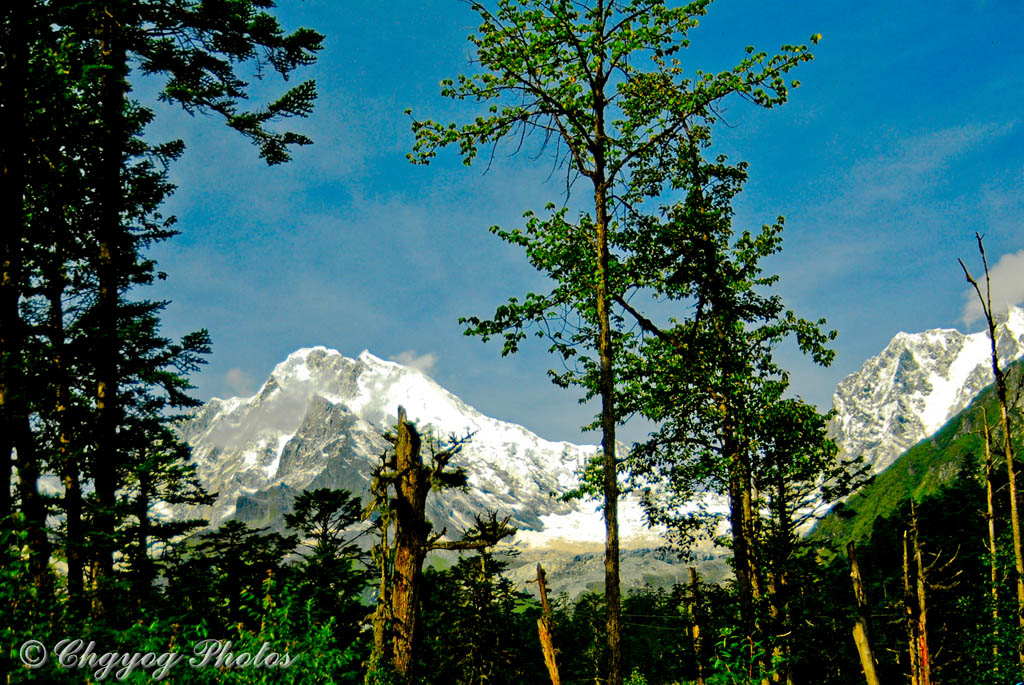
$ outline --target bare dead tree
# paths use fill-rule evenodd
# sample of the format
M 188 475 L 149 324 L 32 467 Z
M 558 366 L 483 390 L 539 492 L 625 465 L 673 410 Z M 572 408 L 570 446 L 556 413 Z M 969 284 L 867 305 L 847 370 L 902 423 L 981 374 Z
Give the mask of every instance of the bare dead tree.
M 871 643 L 869 627 L 870 611 L 865 587 L 855 552 L 855 545 L 852 541 L 846 546 L 851 570 L 851 577 L 858 607 L 858 619 L 853 630 L 853 634 L 860 658 L 867 685 L 879 685 L 879 681 L 876 671 L 876 665 Z
M 432 459 L 425 464 L 421 455 L 422 439 L 414 425 L 408 421 L 405 409 L 399 406 L 396 432 L 385 436 L 394 446 L 394 450 L 385 453 L 371 480 L 372 501 L 363 515 L 367 518 L 377 515 L 376 524 L 380 538 L 373 555 L 381 570 L 377 607 L 373 615 L 374 646 L 366 679 L 369 685 L 380 671 L 393 670 L 403 683 L 416 683 L 414 656 L 418 640 L 419 600 L 422 588 L 422 571 L 427 552 L 434 550 L 466 550 L 486 548 L 515 533 L 507 517 L 499 521 L 495 514 L 476 518 L 476 525 L 456 541 L 443 540 L 446 530 L 434 533 L 425 513 L 428 494 L 433 491 L 466 484 L 466 474 L 461 468 L 449 468 L 449 463 L 471 436 L 452 440 L 441 450 L 432 439 L 428 441 Z
M 1024 631 L 1024 553 L 1022 547 L 1017 495 L 1015 467 L 1009 420 L 1006 375 L 999 362 L 996 339 L 996 326 L 992 310 L 990 274 L 982 238 L 977 232 L 976 238 L 984 269 L 986 286 L 984 295 L 977 280 L 972 276 L 962 260 L 958 260 L 968 281 L 973 287 L 978 296 L 986 322 L 990 340 L 992 368 L 1000 410 L 1000 417 L 1003 434 L 1003 444 L 1009 481 L 1011 524 L 1015 563 L 1017 599 L 1017 615 L 1020 628 Z M 1024 651 L 1018 650 L 1018 659 L 1024 665 Z

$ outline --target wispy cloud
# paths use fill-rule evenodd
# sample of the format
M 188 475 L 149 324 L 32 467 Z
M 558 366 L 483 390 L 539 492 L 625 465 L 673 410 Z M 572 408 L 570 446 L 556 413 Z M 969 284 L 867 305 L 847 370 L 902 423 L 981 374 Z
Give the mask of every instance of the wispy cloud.
M 431 353 L 419 354 L 414 350 L 406 350 L 393 357 L 393 361 L 418 370 L 426 374 L 430 373 L 438 360 L 437 356 Z
M 1024 249 L 1020 251 L 1003 255 L 994 266 L 990 267 L 991 302 L 994 314 L 999 314 L 1010 306 L 1024 303 Z M 976 292 L 972 287 L 963 292 L 964 303 L 961 320 L 965 327 L 969 326 L 982 318 L 983 311 Z M 978 280 L 984 294 L 985 286 L 982 273 L 971 274 Z
M 850 182 L 853 197 L 849 198 L 866 204 L 878 202 L 896 202 L 913 196 L 942 178 L 941 173 L 954 158 L 985 142 L 1009 134 L 1016 122 L 999 123 L 962 125 L 904 139 L 892 150 L 876 157 L 859 162 L 850 171 Z
M 256 384 L 251 375 L 241 368 L 235 367 L 228 370 L 224 375 L 223 380 L 227 387 L 237 396 L 245 396 L 252 395 L 255 390 Z

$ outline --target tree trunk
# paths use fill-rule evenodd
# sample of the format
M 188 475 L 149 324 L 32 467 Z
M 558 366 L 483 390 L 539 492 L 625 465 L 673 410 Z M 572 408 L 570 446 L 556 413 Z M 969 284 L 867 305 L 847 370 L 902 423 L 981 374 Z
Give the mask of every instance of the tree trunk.
M 18 489 L 27 532 L 27 540 L 30 557 L 30 571 L 34 585 L 41 590 L 45 590 L 44 596 L 50 589 L 52 578 L 49 572 L 49 564 L 51 553 L 51 547 L 46 526 L 47 509 L 38 489 L 38 480 L 40 476 L 40 462 L 28 415 L 18 417 L 18 424 L 15 428 L 15 444 L 17 455 L 15 462 L 18 472 Z
M 379 565 L 380 579 L 376 607 L 372 617 L 373 647 L 365 680 L 366 685 L 374 685 L 377 681 L 373 679 L 373 671 L 391 667 L 391 650 L 387 640 L 390 617 L 391 601 L 390 592 L 391 588 L 392 568 L 391 549 L 387 537 L 389 522 L 386 518 L 381 524 L 381 540 L 374 546 L 374 561 Z M 386 502 L 389 495 L 386 488 L 382 491 L 373 490 L 372 495 Z
M 988 316 L 993 371 L 996 381 L 997 396 L 1000 407 L 1000 416 L 1003 433 L 1004 450 L 1008 474 L 1012 534 L 1016 574 L 1017 616 L 1020 629 L 1024 632 L 1024 553 L 1022 553 L 1022 546 L 1016 482 L 1016 473 L 1008 412 L 1007 392 L 1005 375 L 999 366 L 995 338 L 995 328 L 991 313 Z M 1024 651 L 1018 649 L 1018 659 L 1024 666 Z
M 696 567 L 690 567 L 690 603 L 691 635 L 693 643 L 695 661 L 696 685 L 705 685 L 703 662 L 703 644 L 700 630 L 701 614 L 701 604 L 699 584 Z
M 608 685 L 622 685 L 621 642 L 620 555 L 618 521 L 618 485 L 615 428 L 613 352 L 611 339 L 609 282 L 608 275 L 610 259 L 608 243 L 607 193 L 603 149 L 595 157 L 594 191 L 598 280 L 596 296 L 596 307 L 599 326 L 598 354 L 599 358 L 603 465 L 603 488 L 606 531 L 605 560 L 605 590 L 608 657 Z M 604 100 L 596 105 L 595 134 L 603 143 L 604 129 Z
M 769 575 L 767 585 L 774 639 L 773 657 L 777 657 L 781 665 L 773 677 L 774 682 L 792 685 L 793 679 L 791 665 L 792 646 L 791 642 L 792 632 L 789 613 L 789 566 L 793 555 L 795 536 L 788 504 L 790 493 L 783 476 L 780 470 L 773 487 L 772 503 L 774 512 L 775 539 L 772 545 L 773 562 L 767 567 Z
M 115 549 L 116 497 L 120 456 L 116 432 L 120 421 L 118 363 L 118 328 L 121 276 L 119 269 L 126 248 L 121 221 L 122 195 L 121 172 L 123 165 L 125 127 L 124 114 L 127 68 L 127 55 L 118 24 L 118 18 L 111 7 L 102 7 L 102 58 L 106 70 L 102 77 L 102 159 L 97 187 L 98 207 L 97 233 L 99 238 L 97 319 L 100 338 L 96 347 L 97 384 L 96 391 L 97 426 L 93 473 L 98 508 L 94 525 L 94 549 L 93 572 L 97 591 L 93 606 L 95 615 L 102 617 L 114 616 L 116 609 L 112 598 L 113 559 Z
M 26 91 L 28 67 L 28 21 L 27 10 L 29 3 L 22 0 L 13 0 L 7 10 L 8 30 L 4 47 L 5 63 L 0 82 L 0 92 L 3 135 L 0 139 L 0 216 L 4 216 L 4 225 L 0 235 L 0 520 L 14 512 L 11 496 L 13 451 L 24 399 L 25 384 L 20 380 L 23 330 L 19 309 L 23 266 L 22 241 L 25 231 L 24 201 L 26 192 L 25 145 L 28 141 L 26 116 Z
M 917 617 L 918 629 L 917 633 L 919 644 L 918 652 L 920 661 L 921 675 L 920 685 L 931 685 L 931 664 L 927 638 L 927 613 L 925 579 L 925 568 L 922 562 L 921 548 L 918 541 L 915 518 L 913 537 L 914 561 L 916 569 L 916 596 L 918 608 Z
M 54 384 L 54 398 L 56 402 L 57 460 L 64 491 L 63 505 L 66 530 L 64 550 L 67 564 L 67 581 L 69 601 L 76 614 L 84 609 L 84 569 L 82 511 L 82 496 L 78 458 L 71 450 L 69 409 L 72 401 L 66 354 L 63 303 L 64 281 L 62 269 L 63 263 L 63 251 L 59 238 L 54 257 L 54 269 L 50 276 L 49 293 L 49 333 Z
M 988 265 L 981 235 L 976 233 L 976 238 L 984 266 L 986 282 L 986 294 L 983 295 L 977 282 L 970 274 L 961 259 L 960 264 L 968 281 L 974 288 L 981 302 L 987 325 L 990 341 L 992 368 L 1000 409 L 1004 448 L 1008 473 L 1011 516 L 1011 525 L 1015 562 L 1017 602 L 1016 612 L 1020 629 L 1024 632 L 1024 554 L 1022 544 L 1019 518 L 1015 468 L 1008 412 L 1007 392 L 1005 375 L 999 364 L 994 320 L 991 303 L 991 291 Z M 1024 666 L 1024 650 L 1018 648 L 1018 659 Z
M 729 491 L 730 524 L 733 543 L 734 563 L 740 602 L 740 617 L 744 636 L 753 637 L 757 630 L 756 602 L 761 597 L 761 586 L 754 557 L 755 546 L 753 520 L 753 509 L 749 465 L 741 447 L 731 433 L 731 429 L 726 426 L 724 443 L 730 466 L 728 487 Z M 723 408 L 723 414 L 727 411 Z
M 428 533 L 425 520 L 425 499 L 431 485 L 423 467 L 420 451 L 420 437 L 415 428 L 406 421 L 404 410 L 400 410 L 395 451 L 396 455 L 396 471 L 399 475 L 396 491 L 394 578 L 391 590 L 394 645 L 394 668 L 406 683 L 414 682 L 414 654 L 418 636 L 417 631 L 418 605 L 422 579 L 422 567 L 426 553 L 426 540 Z
M 912 502 L 911 511 L 911 528 L 903 536 L 904 597 L 912 671 L 912 685 L 931 685 L 931 667 L 927 636 L 927 617 L 925 568 L 922 561 L 922 556 L 917 534 L 917 525 L 916 514 Z
M 851 577 L 858 607 L 858 619 L 853 630 L 854 637 L 867 685 L 879 685 L 870 638 L 869 628 L 870 610 L 867 599 L 866 592 L 856 555 L 854 542 L 850 541 L 847 547 L 848 557 L 851 569 Z
M 551 630 L 551 613 L 548 601 L 545 575 L 542 566 L 538 562 L 537 569 L 537 579 L 542 605 L 542 616 L 538 621 L 539 637 L 545 662 L 552 685 L 560 685 L 561 682 L 556 659 L 557 651 L 554 646 Z
M 991 437 L 987 420 L 987 410 L 982 406 L 983 430 L 984 434 L 986 459 L 986 501 L 987 505 L 986 518 L 988 526 L 988 538 L 990 577 L 990 589 L 992 605 L 992 638 L 993 642 L 992 649 L 994 670 L 998 670 L 998 633 L 999 629 L 998 616 L 998 569 L 994 506 L 993 464 L 991 450 Z
M 1018 504 L 1015 467 L 1007 405 L 1007 392 L 1004 374 L 999 370 L 996 376 L 997 394 L 999 400 L 1004 441 L 1004 449 L 1008 474 L 1011 520 L 1016 576 L 1017 616 L 1020 629 L 1024 632 L 1024 553 L 1022 553 L 1022 545 Z M 998 369 L 993 327 L 992 332 L 993 368 Z M 1018 658 L 1020 663 L 1024 665 L 1024 651 L 1018 649 Z
M 902 540 L 903 562 L 903 581 L 905 620 L 905 626 L 907 631 L 909 659 L 911 671 L 911 685 L 922 685 L 920 678 L 920 665 L 919 642 L 917 635 L 918 625 L 916 618 L 917 605 L 913 589 L 911 570 L 911 554 L 909 548 L 909 531 L 904 531 Z

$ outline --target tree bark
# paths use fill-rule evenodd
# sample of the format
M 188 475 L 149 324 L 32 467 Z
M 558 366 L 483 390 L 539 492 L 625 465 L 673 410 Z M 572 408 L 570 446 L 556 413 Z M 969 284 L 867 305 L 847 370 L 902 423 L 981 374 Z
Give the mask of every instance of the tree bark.
M 603 466 L 603 488 L 606 535 L 605 554 L 605 590 L 608 657 L 608 685 L 622 685 L 620 569 L 620 549 L 618 523 L 618 489 L 613 357 L 610 319 L 609 254 L 605 146 L 606 139 L 604 116 L 605 105 L 603 85 L 595 90 L 595 129 L 594 170 L 595 234 L 597 254 L 597 279 L 596 306 L 599 328 L 598 352 L 599 356 Z
M 734 563 L 740 602 L 740 618 L 745 636 L 753 637 L 757 630 L 756 604 L 761 595 L 761 585 L 754 555 L 756 542 L 754 538 L 752 488 L 748 462 L 740 446 L 727 426 L 725 433 L 724 445 L 729 461 L 729 482 L 730 526 L 732 532 Z
M 903 581 L 905 620 L 905 626 L 907 631 L 909 659 L 911 671 L 911 685 L 922 685 L 920 678 L 921 667 L 920 663 L 919 642 L 917 636 L 918 625 L 916 619 L 917 606 L 913 590 L 911 570 L 911 555 L 909 547 L 909 531 L 904 531 L 902 540 L 903 562 Z
M 926 573 L 917 534 L 917 523 L 916 514 L 912 503 L 911 510 L 911 528 L 903 533 L 904 597 L 912 673 L 911 685 L 931 685 L 931 666 L 927 635 Z
M 858 619 L 853 630 L 854 637 L 867 685 L 879 685 L 869 632 L 870 609 L 868 603 L 865 588 L 856 556 L 854 542 L 850 541 L 847 547 L 848 558 L 850 563 L 852 581 L 858 608 Z
M 394 668 L 407 684 L 414 682 L 413 659 L 417 638 L 418 605 L 422 575 L 422 567 L 426 553 L 425 499 L 431 483 L 424 472 L 420 451 L 421 439 L 415 428 L 406 421 L 404 411 L 400 409 L 395 450 L 396 456 L 396 472 L 400 475 L 396 487 L 395 545 L 393 585 L 391 591 L 394 640 Z
M 998 670 L 998 633 L 999 629 L 998 616 L 998 569 L 994 506 L 993 464 L 991 449 L 991 437 L 985 407 L 981 407 L 985 443 L 986 463 L 986 501 L 987 507 L 986 516 L 988 531 L 988 538 L 990 577 L 990 590 L 992 605 L 992 634 L 993 644 L 992 649 L 994 670 Z
M 915 522 L 913 536 L 914 561 L 916 569 L 916 596 L 918 608 L 917 616 L 919 649 L 918 649 L 921 671 L 920 685 L 931 685 L 931 664 L 927 636 L 927 613 L 925 575 L 925 568 L 922 562 L 922 557 L 916 529 L 916 519 Z
M 537 564 L 537 579 L 542 605 L 542 615 L 538 622 L 539 637 L 545 662 L 552 685 L 560 685 L 561 682 L 556 659 L 557 651 L 554 645 L 551 630 L 551 613 L 547 593 L 545 574 L 540 563 Z

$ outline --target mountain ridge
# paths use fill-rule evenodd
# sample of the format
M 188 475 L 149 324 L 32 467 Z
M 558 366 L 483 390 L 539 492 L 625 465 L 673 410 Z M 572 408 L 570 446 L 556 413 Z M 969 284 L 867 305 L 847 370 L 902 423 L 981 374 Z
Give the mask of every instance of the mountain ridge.
M 467 471 L 468 488 L 446 491 L 428 499 L 428 519 L 452 538 L 472 524 L 474 515 L 489 510 L 508 516 L 518 531 L 511 548 L 527 553 L 512 571 L 520 582 L 529 576 L 527 560 L 544 559 L 546 566 L 573 568 L 575 590 L 591 586 L 601 574 L 604 520 L 597 501 L 562 502 L 554 497 L 576 487 L 583 464 L 597 452 L 597 446 L 545 440 L 519 425 L 488 417 L 439 385 L 422 371 L 362 351 L 355 359 L 323 346 L 300 348 L 278 364 L 253 396 L 211 400 L 180 426 L 181 436 L 191 445 L 200 480 L 218 498 L 212 507 L 174 510 L 171 515 L 209 519 L 212 527 L 233 516 L 257 526 L 279 525 L 293 498 L 302 490 L 320 487 L 343 488 L 365 498 L 372 468 L 388 445 L 382 435 L 395 424 L 399 404 L 427 436 L 473 436 L 454 463 Z M 881 352 L 839 383 L 834 398 L 836 413 L 830 427 L 840 447 L 847 455 L 862 454 L 876 473 L 949 420 L 991 381 L 987 332 L 964 334 L 954 329 L 935 329 L 914 334 L 898 333 Z M 658 551 L 665 539 L 646 527 L 640 502 L 626 494 L 620 502 L 621 545 L 636 566 L 634 577 L 661 577 L 670 582 L 682 575 Z M 1024 308 L 1010 308 L 1000 324 L 997 341 L 1002 355 L 1017 359 L 1024 351 Z M 694 551 L 705 567 L 715 567 L 709 576 L 725 577 L 724 552 L 707 544 Z M 706 505 L 724 513 L 724 501 L 707 494 Z
M 972 401 L 974 397 L 993 381 L 990 356 L 990 344 L 987 331 L 965 334 L 955 329 L 937 328 L 912 334 L 899 331 L 881 352 L 865 361 L 861 369 L 841 380 L 832 399 L 837 414 L 830 424 L 830 429 L 842 451 L 849 456 L 861 455 L 877 474 L 882 471 L 913 445 L 937 431 Z M 1010 363 L 1024 355 L 1024 308 L 1010 307 L 1000 316 L 996 331 L 997 347 L 1002 364 Z

